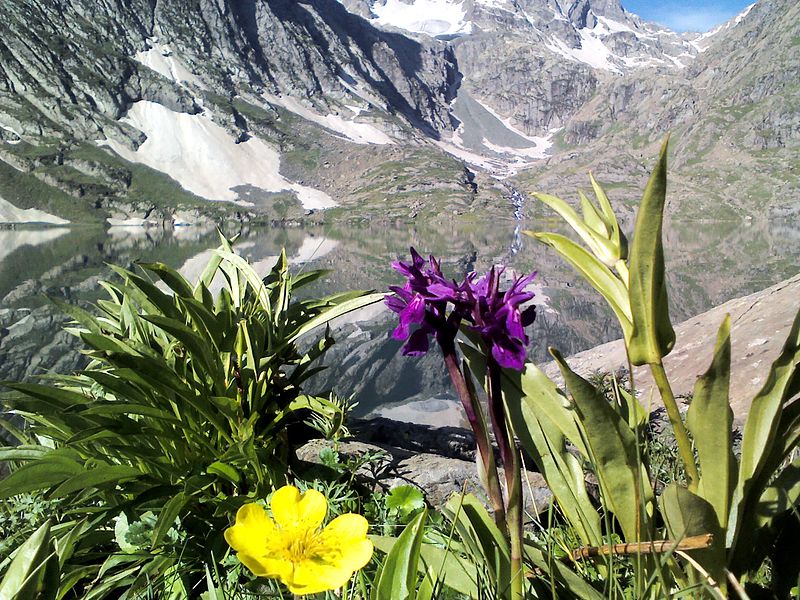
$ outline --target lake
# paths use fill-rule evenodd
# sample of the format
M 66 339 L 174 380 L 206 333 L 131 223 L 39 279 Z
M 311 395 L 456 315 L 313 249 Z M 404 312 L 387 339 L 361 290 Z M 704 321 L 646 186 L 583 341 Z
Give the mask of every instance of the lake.
M 401 280 L 389 263 L 408 256 L 409 245 L 441 258 L 444 272 L 456 278 L 469 270 L 484 271 L 493 264 L 503 263 L 520 272 L 537 271 L 538 318 L 528 331 L 532 340 L 528 354 L 534 361 L 548 360 L 547 346 L 555 346 L 568 355 L 620 336 L 616 322 L 597 294 L 582 284 L 552 251 L 520 233 L 521 229 L 553 229 L 558 222 L 521 223 L 511 219 L 499 222 L 449 222 L 430 227 L 424 224 L 335 224 L 326 226 L 281 228 L 245 227 L 236 247 L 262 274 L 268 272 L 281 248 L 285 248 L 294 269 L 331 269 L 309 293 L 324 294 L 350 289 L 382 289 Z M 171 230 L 118 227 L 21 228 L 0 230 L 0 379 L 20 380 L 51 372 L 69 372 L 82 364 L 76 339 L 60 329 L 65 319 L 46 301 L 48 296 L 86 305 L 103 296 L 98 281 L 110 277 L 108 262 L 130 267 L 137 261 L 161 261 L 177 268 L 190 279 L 199 274 L 218 238 L 213 229 L 188 226 Z M 671 222 L 666 225 L 665 238 L 672 319 L 676 323 L 724 301 L 762 289 L 797 273 L 800 254 L 800 233 L 794 223 L 767 221 Z M 333 389 L 341 396 L 355 395 L 358 415 L 379 414 L 437 424 L 456 422 L 459 414 L 448 380 L 435 351 L 420 359 L 400 356 L 400 343 L 389 338 L 396 318 L 378 304 L 339 325 L 335 334 L 337 341 L 324 360 L 332 366 L 313 381 L 310 393 Z

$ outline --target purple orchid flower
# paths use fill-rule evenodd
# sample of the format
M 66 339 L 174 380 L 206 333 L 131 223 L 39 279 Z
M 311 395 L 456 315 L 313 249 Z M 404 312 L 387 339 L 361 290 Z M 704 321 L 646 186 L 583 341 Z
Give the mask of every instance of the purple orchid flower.
M 391 294 L 386 296 L 385 301 L 388 308 L 399 315 L 399 323 L 392 334 L 394 339 L 407 341 L 403 349 L 403 354 L 417 356 L 425 354 L 429 349 L 429 336 L 434 335 L 441 344 L 452 344 L 463 316 L 466 312 L 468 293 L 454 282 L 446 279 L 442 274 L 438 261 L 431 255 L 427 262 L 411 247 L 412 263 L 398 261 L 392 264 L 393 268 L 405 276 L 407 280 L 404 286 L 390 286 Z M 447 309 L 448 302 L 454 305 L 455 309 L 448 314 Z M 411 325 L 420 326 L 411 333 Z
M 442 348 L 452 345 L 461 322 L 467 320 L 491 350 L 491 355 L 500 366 L 520 370 L 524 369 L 525 349 L 528 339 L 523 328 L 532 323 L 535 317 L 535 310 L 533 306 L 520 310 L 521 305 L 533 298 L 533 292 L 524 291 L 536 274 L 516 277 L 508 290 L 500 292 L 499 283 L 504 267 L 494 268 L 475 282 L 476 273 L 468 273 L 460 284 L 445 278 L 442 274 L 439 262 L 431 255 L 427 261 L 411 247 L 412 263 L 396 262 L 391 266 L 407 278 L 405 286 L 390 286 L 391 294 L 386 296 L 385 302 L 388 308 L 399 315 L 399 323 L 392 335 L 394 339 L 406 340 L 402 354 L 416 356 L 425 354 L 429 349 L 429 336 L 434 335 Z M 412 332 L 412 325 L 419 326 Z M 448 314 L 448 303 L 452 308 Z
M 504 271 L 504 267 L 493 267 L 489 272 L 468 288 L 472 296 L 472 329 L 478 332 L 487 346 L 491 349 L 492 356 L 500 366 L 517 370 L 523 370 L 526 357 L 525 348 L 529 341 L 524 329 L 534 321 L 536 312 L 533 304 L 521 311 L 520 306 L 533 298 L 535 293 L 524 290 L 535 279 L 536 273 L 515 278 L 510 288 L 504 292 L 500 292 L 499 287 L 500 278 Z

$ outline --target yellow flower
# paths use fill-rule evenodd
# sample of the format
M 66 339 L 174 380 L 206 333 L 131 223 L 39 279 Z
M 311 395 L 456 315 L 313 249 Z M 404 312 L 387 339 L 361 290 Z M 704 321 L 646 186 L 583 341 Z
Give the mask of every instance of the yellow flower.
M 338 516 L 322 530 L 321 526 L 327 513 L 327 501 L 321 492 L 309 490 L 302 494 L 293 486 L 284 486 L 274 493 L 271 502 L 272 518 L 257 504 L 243 505 L 236 514 L 236 524 L 225 531 L 225 539 L 236 552 L 239 560 L 258 577 L 279 578 L 293 594 L 311 594 L 342 587 L 353 574 L 367 564 L 373 554 L 373 544 L 366 538 L 368 523 L 364 517 L 351 513 Z

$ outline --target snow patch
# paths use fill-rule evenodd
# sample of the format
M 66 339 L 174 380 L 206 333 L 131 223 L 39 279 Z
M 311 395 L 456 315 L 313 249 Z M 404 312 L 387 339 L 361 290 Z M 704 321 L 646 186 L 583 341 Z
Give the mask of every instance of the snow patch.
M 13 223 L 17 224 L 28 223 L 39 223 L 55 225 L 64 225 L 69 224 L 69 221 L 43 211 L 36 209 L 21 209 L 15 206 L 8 201 L 0 197 L 0 223 Z
M 17 139 L 5 140 L 5 142 L 12 145 L 19 144 L 21 141 L 21 137 L 20 133 L 13 128 L 2 123 L 0 123 L 0 128 L 13 134 L 17 137 Z
M 472 23 L 466 20 L 466 11 L 463 0 L 459 2 L 454 0 L 413 0 L 410 4 L 399 0 L 384 0 L 383 4 L 376 4 L 372 7 L 372 11 L 376 16 L 375 22 L 380 25 L 387 26 L 392 26 L 416 33 L 420 33 L 432 36 L 449 36 L 461 34 L 469 34 L 472 30 Z
M 280 106 L 305 119 L 321 126 L 329 130 L 340 134 L 350 141 L 360 144 L 390 145 L 395 143 L 388 135 L 371 124 L 345 120 L 341 116 L 332 114 L 321 115 L 304 106 L 297 100 L 288 96 L 278 97 L 268 94 L 263 94 L 264 99 L 271 104 Z
M 210 200 L 237 201 L 238 194 L 232 188 L 244 185 L 250 185 L 269 192 L 294 191 L 304 207 L 308 209 L 322 209 L 336 206 L 335 202 L 324 192 L 289 181 L 279 174 L 280 154 L 261 140 L 254 137 L 237 144 L 225 129 L 212 121 L 207 111 L 202 114 L 192 115 L 176 112 L 151 101 L 140 101 L 133 104 L 124 120 L 147 135 L 146 141 L 135 151 L 110 138 L 103 142 L 126 160 L 143 164 L 170 175 L 186 190 Z
M 178 84 L 188 83 L 199 87 L 203 87 L 200 81 L 179 59 L 174 56 L 170 47 L 165 44 L 155 44 L 150 49 L 136 53 L 133 58 L 138 62 L 146 66 Z
M 625 24 L 609 18 L 597 15 L 596 16 L 598 22 L 603 24 L 609 31 L 613 33 L 620 32 L 629 32 L 633 33 L 638 36 L 637 32 L 635 32 L 632 28 Z
M 558 38 L 551 38 L 551 41 L 545 44 L 548 49 L 571 60 L 584 63 L 594 68 L 599 69 L 606 70 L 621 74 L 622 72 L 610 59 L 614 56 L 598 37 L 592 34 L 588 27 L 578 30 L 581 40 L 579 48 L 571 48 Z

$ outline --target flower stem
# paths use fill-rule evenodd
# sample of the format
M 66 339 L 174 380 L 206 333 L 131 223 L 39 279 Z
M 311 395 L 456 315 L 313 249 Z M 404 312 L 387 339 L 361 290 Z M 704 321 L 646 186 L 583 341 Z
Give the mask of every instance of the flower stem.
M 496 463 L 484 417 L 474 389 L 470 389 L 465 377 L 459 366 L 454 346 L 441 344 L 444 361 L 451 379 L 464 408 L 466 416 L 475 437 L 481 478 L 493 509 L 495 522 L 502 531 L 506 529 L 506 513 Z
M 685 468 L 689 491 L 696 491 L 699 480 L 699 476 L 690 439 L 682 418 L 662 363 L 660 362 L 650 364 L 651 371 L 670 420 L 678 447 L 679 452 Z
M 509 537 L 511 553 L 511 580 L 510 584 L 511 600 L 523 600 L 524 576 L 522 557 L 523 553 L 523 503 L 521 479 L 520 454 L 515 444 L 511 429 L 506 419 L 500 382 L 501 368 L 491 356 L 487 353 L 487 391 L 492 425 L 501 454 L 507 488 L 506 505 L 507 532 Z

